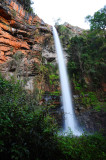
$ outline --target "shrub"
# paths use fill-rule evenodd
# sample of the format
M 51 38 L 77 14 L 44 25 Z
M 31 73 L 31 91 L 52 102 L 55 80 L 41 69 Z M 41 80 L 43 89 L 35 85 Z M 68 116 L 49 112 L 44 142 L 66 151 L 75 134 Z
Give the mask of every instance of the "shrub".
M 99 134 L 95 134 L 93 135 L 84 135 L 80 137 L 70 137 L 70 135 L 65 137 L 63 136 L 58 137 L 58 142 L 59 148 L 61 151 L 62 159 L 69 160 L 69 159 L 76 160 L 105 160 L 106 156 L 105 149 L 106 151 L 106 142 L 104 140 L 103 136 Z
M 66 136 L 61 136 L 57 134 L 57 126 L 54 122 L 56 121 L 48 114 L 48 109 L 43 107 L 39 107 L 39 109 L 36 109 L 37 102 L 33 100 L 34 101 L 29 101 L 28 97 L 26 92 L 22 90 L 19 80 L 16 84 L 13 80 L 10 82 L 4 79 L 0 75 L 0 159 L 3 160 L 22 160 L 20 159 L 27 160 L 70 160 L 68 159 L 77 160 L 105 160 L 106 156 L 105 152 L 106 148 L 106 142 L 103 136 L 99 134 L 91 135 L 84 135 L 80 137 L 75 137 L 70 134 Z
M 11 82 L 4 80 L 0 75 L 0 158 L 1 160 L 6 159 L 12 159 L 17 160 L 24 159 L 29 160 L 38 158 L 42 159 L 43 156 L 45 160 L 46 159 L 50 159 L 47 157 L 50 157 L 54 152 L 56 145 L 54 139 L 54 134 L 56 131 L 56 127 L 53 126 L 54 120 L 47 114 L 47 110 L 44 108 L 40 108 L 39 106 L 39 110 L 36 110 L 36 105 L 35 107 L 36 102 L 32 104 L 27 99 L 27 93 L 21 89 L 20 82 L 16 83 L 12 81 Z

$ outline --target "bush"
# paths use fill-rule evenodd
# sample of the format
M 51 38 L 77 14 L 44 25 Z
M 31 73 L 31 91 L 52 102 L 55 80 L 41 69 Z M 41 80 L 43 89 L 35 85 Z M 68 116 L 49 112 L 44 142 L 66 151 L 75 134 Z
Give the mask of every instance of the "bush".
M 72 138 L 69 136 L 65 136 L 67 137 L 62 136 L 58 137 L 58 140 L 59 148 L 61 151 L 62 159 L 69 160 L 69 159 L 76 160 L 105 160 L 106 156 L 105 149 L 106 151 L 106 142 L 104 140 L 103 136 L 99 134 L 95 134 L 93 135 L 84 135 L 80 137 L 72 137 Z
M 37 102 L 33 100 L 29 101 L 28 97 L 26 92 L 22 90 L 20 82 L 15 83 L 13 80 L 10 82 L 4 79 L 0 75 L 0 159 L 3 160 L 40 160 L 70 160 L 68 159 L 77 160 L 105 160 L 106 156 L 105 151 L 106 143 L 103 136 L 97 134 L 88 136 L 84 135 L 80 137 L 73 137 L 72 135 L 62 136 L 58 136 L 57 131 L 57 127 L 54 121 L 55 121 L 48 113 L 48 109 L 43 107 L 38 109 L 36 107 Z
M 54 132 L 56 132 L 56 127 L 53 127 L 54 120 L 47 114 L 47 110 L 43 108 L 38 109 L 40 110 L 36 110 L 36 106 L 31 104 L 27 99 L 26 93 L 22 89 L 19 82 L 16 83 L 12 81 L 11 82 L 4 80 L 0 75 L 0 158 L 1 160 L 6 159 L 11 159 L 18 160 L 23 159 L 30 160 L 35 158 L 45 159 L 49 159 L 48 157 L 56 154 L 53 154 L 56 146 L 54 139 Z

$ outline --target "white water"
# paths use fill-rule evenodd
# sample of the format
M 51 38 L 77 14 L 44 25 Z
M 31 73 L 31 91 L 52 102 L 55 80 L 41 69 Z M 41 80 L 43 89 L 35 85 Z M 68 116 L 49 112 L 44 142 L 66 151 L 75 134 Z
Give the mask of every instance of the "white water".
M 60 79 L 61 85 L 62 95 L 63 105 L 65 117 L 65 132 L 69 132 L 68 131 L 70 128 L 74 136 L 80 136 L 82 133 L 79 129 L 76 121 L 75 114 L 73 110 L 72 97 L 69 84 L 67 73 L 66 66 L 64 61 L 64 57 L 62 48 L 59 38 L 58 34 L 55 27 L 53 27 L 53 32 L 55 44 L 58 60 L 59 69 L 60 75 Z

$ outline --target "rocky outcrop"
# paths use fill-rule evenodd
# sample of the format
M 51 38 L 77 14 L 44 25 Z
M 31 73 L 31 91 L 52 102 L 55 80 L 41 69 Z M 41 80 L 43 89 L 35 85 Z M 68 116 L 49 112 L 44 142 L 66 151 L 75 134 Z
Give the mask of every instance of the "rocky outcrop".
M 12 74 L 13 75 L 14 75 L 16 79 L 25 79 L 26 76 L 28 80 L 25 87 L 27 89 L 33 90 L 34 77 L 38 75 L 39 73 L 39 69 L 42 63 L 42 57 L 45 52 L 45 55 L 49 54 L 49 52 L 54 53 L 54 50 L 50 51 L 54 44 L 53 43 L 53 39 L 52 34 L 51 27 L 36 15 L 32 14 L 30 14 L 22 8 L 24 7 L 18 3 L 17 0 L 3 0 L 1 1 L 0 2 L 0 71 L 8 80 Z M 45 61 L 50 61 L 48 60 L 50 59 L 45 56 L 44 55 Z
M 106 122 L 105 124 L 106 120 L 106 112 L 102 111 L 96 112 L 98 111 L 92 110 L 84 110 L 86 111 L 82 112 L 78 115 L 77 116 L 78 119 L 81 125 L 85 127 L 84 128 L 88 129 L 86 130 L 92 133 L 98 131 L 104 134 L 105 136 L 106 134 Z
M 43 44 L 46 38 L 48 38 L 48 32 L 50 37 L 51 35 L 50 27 L 46 24 L 37 16 L 28 14 L 19 3 L 18 4 L 16 0 L 15 1 L 11 0 L 7 0 L 0 2 L 0 53 L 1 51 L 0 58 L 0 63 L 3 63 L 8 60 L 11 59 L 12 54 L 14 55 L 17 51 L 21 51 L 24 55 L 31 53 L 33 47 L 33 50 L 35 52 L 41 51 L 41 50 L 40 46 L 38 49 L 38 43 L 40 45 L 42 45 Z M 37 46 L 37 47 L 34 47 L 32 46 L 36 44 Z M 41 35 L 44 33 L 45 33 L 45 36 Z M 46 35 L 47 32 L 47 37 Z M 42 34 L 41 33 L 42 31 Z
M 106 134 L 106 126 L 105 122 L 106 120 L 106 116 L 105 105 L 103 108 L 95 109 L 95 106 L 94 106 L 89 103 L 88 106 L 88 107 L 84 104 L 83 104 L 81 100 L 81 96 L 79 95 L 73 95 L 73 104 L 74 102 L 76 116 L 78 120 L 80 125 L 84 128 L 84 130 L 92 133 L 97 131 L 103 133 L 105 136 Z M 89 95 L 85 95 L 86 98 Z
M 66 22 L 63 24 L 63 25 L 69 29 L 71 30 L 69 31 L 71 31 L 73 36 L 80 35 L 83 33 L 84 29 L 80 28 L 81 27 L 74 26 Z

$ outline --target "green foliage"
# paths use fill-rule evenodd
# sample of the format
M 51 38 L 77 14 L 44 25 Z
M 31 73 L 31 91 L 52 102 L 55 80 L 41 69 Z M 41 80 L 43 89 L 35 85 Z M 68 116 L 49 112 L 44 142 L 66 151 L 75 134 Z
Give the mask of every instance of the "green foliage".
M 94 16 L 92 16 L 88 15 L 86 18 L 86 20 L 90 22 L 91 31 L 92 30 L 96 30 L 94 29 L 98 30 L 102 30 L 100 29 L 105 30 L 106 28 L 106 6 L 103 6 L 105 7 L 99 10 L 100 11 L 95 12 Z
M 5 80 L 0 76 L 0 158 L 1 160 L 6 159 L 11 159 L 18 160 L 23 159 L 30 160 L 34 158 L 38 158 L 42 159 L 43 156 L 45 160 L 46 159 L 50 159 L 48 158 L 53 151 L 54 153 L 54 149 L 56 145 L 54 140 L 53 139 L 54 135 L 54 131 L 56 134 L 56 127 L 54 127 L 54 120 L 49 116 L 47 112 L 49 112 L 44 108 L 40 108 L 39 106 L 39 110 L 36 110 L 36 103 L 38 103 L 33 101 L 33 100 L 29 101 L 29 95 L 23 91 L 20 85 L 20 82 L 14 83 L 14 81 L 9 82 Z M 46 156 L 46 154 L 47 149 L 48 150 L 48 154 Z M 52 152 L 51 151 L 52 148 Z
M 68 55 L 69 53 L 68 65 L 68 69 L 70 77 L 76 76 L 76 80 L 80 79 L 80 83 L 84 84 L 84 77 L 85 75 L 89 77 L 92 81 L 92 87 L 93 89 L 100 88 L 100 83 L 101 83 L 100 79 L 103 79 L 105 82 L 105 65 L 106 61 L 105 49 L 105 38 L 101 33 L 101 32 L 97 34 L 94 30 L 94 32 L 89 32 L 88 34 L 80 36 L 76 36 L 71 39 L 67 49 Z
M 52 94 L 50 95 L 60 96 L 60 91 L 54 91 L 50 93 Z
M 59 80 L 59 75 L 54 74 L 50 74 L 49 77 L 49 81 L 51 85 L 56 85 Z
M 90 107 L 95 108 L 95 105 L 96 107 L 99 103 L 96 95 L 94 92 L 89 92 L 87 93 L 81 92 L 81 103 L 87 107 L 88 109 Z
M 45 107 L 36 109 L 37 102 L 32 99 L 29 101 L 29 95 L 24 91 L 22 89 L 19 80 L 16 84 L 13 79 L 9 82 L 0 76 L 0 159 L 2 160 L 6 159 L 7 160 L 21 160 L 19 159 L 32 160 L 67 160 L 71 159 L 76 160 L 94 160 L 96 159 L 101 160 L 105 160 L 106 156 L 105 152 L 106 142 L 103 136 L 95 134 L 96 135 L 84 135 L 80 137 L 75 137 L 69 134 L 66 136 L 58 136 L 57 131 L 57 127 L 55 123 L 55 119 L 52 118 L 49 114 L 49 108 Z
M 69 40 L 72 36 L 72 32 L 69 30 L 71 29 L 69 29 L 63 25 L 59 25 L 57 26 L 56 26 L 59 33 L 59 36 L 64 48 L 67 47 L 68 43 L 69 45 Z
M 106 111 L 106 105 L 105 98 L 103 101 L 100 97 L 101 101 L 99 101 L 99 99 L 96 93 L 96 92 L 91 91 L 87 91 L 86 88 L 88 86 L 84 85 L 83 84 L 83 88 L 80 82 L 79 84 L 79 82 L 75 80 L 75 76 L 73 79 L 73 83 L 75 91 L 76 91 L 79 96 L 75 99 L 75 103 L 78 103 L 86 109 L 92 108 L 93 109 L 99 112 L 99 111 L 103 110 L 101 111 Z M 104 96 L 102 95 L 101 95 L 102 97 Z
M 89 77 L 91 85 L 92 86 L 87 86 L 93 89 L 91 90 L 96 90 L 101 87 L 101 79 L 102 79 L 104 83 L 106 80 L 105 76 L 106 58 L 106 38 L 105 40 L 106 34 L 106 29 L 105 31 L 106 25 L 106 7 L 105 5 L 102 9 L 96 12 L 95 12 L 94 16 L 89 16 L 85 19 L 88 20 L 90 23 L 91 27 L 90 31 L 86 31 L 81 34 L 83 35 L 72 37 L 73 36 L 70 30 L 71 29 L 69 29 L 63 25 L 60 25 L 56 26 L 59 33 L 60 38 L 63 46 L 65 50 L 68 54 L 68 61 L 67 68 L 68 66 L 69 75 L 72 79 L 75 78 L 75 80 L 79 82 L 82 86 L 84 86 L 86 82 L 84 77 Z
M 68 52 L 71 52 L 71 54 L 69 58 L 69 61 L 72 57 L 72 61 L 77 64 L 76 68 L 78 68 L 82 71 L 81 72 L 85 71 L 83 72 L 93 72 L 93 68 L 94 68 L 96 73 L 97 66 L 99 67 L 100 65 L 105 64 L 105 59 L 104 59 L 105 54 L 99 49 L 104 45 L 103 42 L 105 40 L 100 38 L 102 37 L 97 37 L 96 35 L 92 35 L 90 32 L 85 39 L 85 37 L 77 37 L 77 36 L 72 38 L 70 42 L 70 45 L 68 47 Z M 80 68 L 78 67 L 79 65 L 80 67 Z
M 82 66 L 81 55 L 84 45 L 85 47 L 85 43 L 86 43 L 84 38 L 82 37 L 81 37 L 76 36 L 72 38 L 69 42 L 70 42 L 68 46 L 67 51 L 69 55 L 68 62 L 68 70 L 70 74 L 71 77 L 75 75 L 75 77 L 77 72 L 77 77 L 81 77 L 82 79 L 83 68 Z
M 94 159 L 101 160 L 105 160 L 106 156 L 105 150 L 106 148 L 106 142 L 105 142 L 103 137 L 100 135 L 97 134 L 93 135 L 87 135 L 89 136 L 84 135 L 80 137 L 72 137 L 71 139 L 70 135 L 65 137 L 66 136 L 62 136 L 58 137 L 59 149 L 61 150 L 62 158 L 60 159 L 70 160 L 68 159 L 79 160 L 96 160 Z
M 43 71 L 45 81 L 49 86 L 51 88 L 51 92 L 52 90 L 55 94 L 56 91 L 56 96 L 58 92 L 59 93 L 58 89 L 59 87 L 59 77 L 58 70 L 57 66 L 50 63 L 49 63 L 45 65 L 45 72 Z

